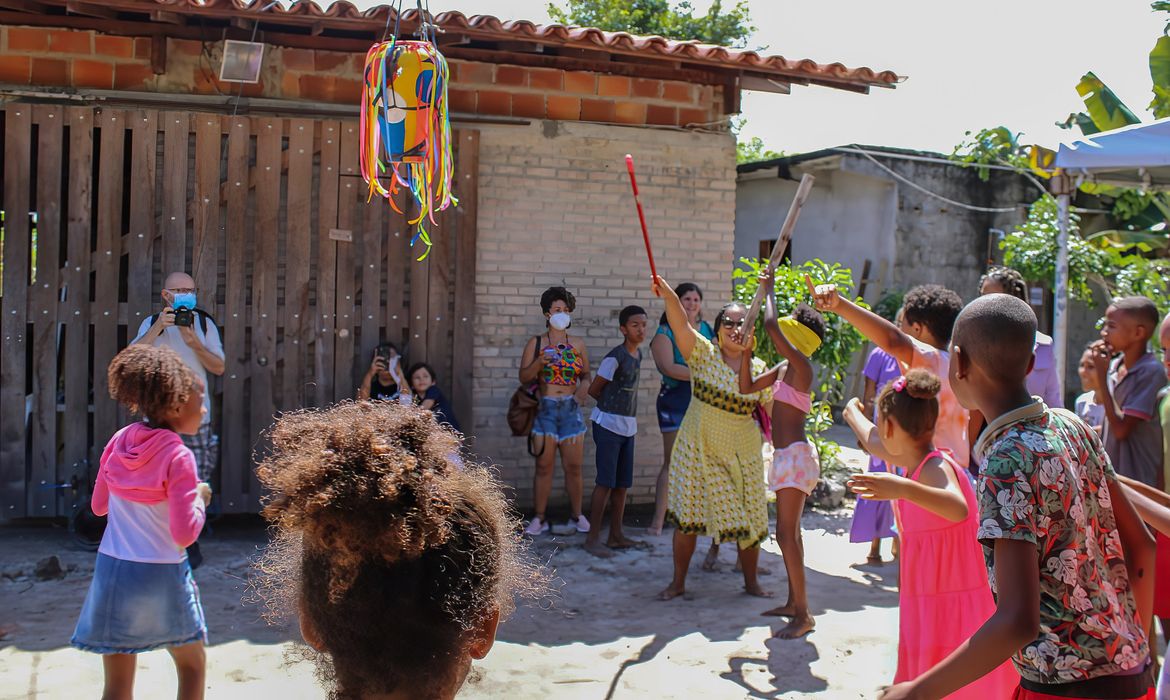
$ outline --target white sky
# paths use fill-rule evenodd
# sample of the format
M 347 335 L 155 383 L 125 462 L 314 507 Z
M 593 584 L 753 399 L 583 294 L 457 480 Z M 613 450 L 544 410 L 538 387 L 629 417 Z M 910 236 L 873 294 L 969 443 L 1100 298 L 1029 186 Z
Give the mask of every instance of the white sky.
M 765 53 L 892 70 L 910 78 L 895 90 L 874 89 L 867 96 L 814 86 L 793 86 L 792 95 L 744 92 L 745 136 L 760 136 L 771 149 L 797 153 L 854 142 L 949 152 L 966 131 L 1000 124 L 1025 133 L 1024 142 L 1052 146 L 1072 134 L 1053 125 L 1083 106 L 1074 87 L 1083 73 L 1092 69 L 1142 119 L 1152 118 L 1145 108 L 1151 98 L 1147 54 L 1164 27 L 1166 14 L 1151 12 L 1147 0 L 983 0 L 962 3 L 940 0 L 748 0 L 757 29 L 748 45 L 768 47 Z M 535 0 L 455 0 L 450 4 L 431 2 L 431 11 L 458 10 L 468 14 L 493 14 L 503 19 L 527 19 L 540 23 L 549 21 L 546 2 Z M 705 11 L 710 0 L 698 0 L 694 4 Z M 375 3 L 357 0 L 363 6 Z

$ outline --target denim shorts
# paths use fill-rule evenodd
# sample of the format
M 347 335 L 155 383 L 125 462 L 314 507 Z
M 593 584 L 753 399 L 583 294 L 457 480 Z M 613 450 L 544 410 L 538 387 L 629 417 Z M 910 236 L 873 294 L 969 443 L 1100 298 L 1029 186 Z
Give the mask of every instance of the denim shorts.
M 532 436 L 554 436 L 558 444 L 585 435 L 586 427 L 581 415 L 580 407 L 573 395 L 561 397 L 544 397 L 540 401 L 532 430 Z
M 143 563 L 119 559 L 98 553 L 94 573 L 71 643 L 75 648 L 100 654 L 131 654 L 200 641 L 206 643 L 207 628 L 197 586 L 187 561 L 171 564 Z
M 628 489 L 632 486 L 635 436 L 624 436 L 609 430 L 594 422 L 593 427 L 593 436 L 596 447 L 596 485 L 608 488 Z

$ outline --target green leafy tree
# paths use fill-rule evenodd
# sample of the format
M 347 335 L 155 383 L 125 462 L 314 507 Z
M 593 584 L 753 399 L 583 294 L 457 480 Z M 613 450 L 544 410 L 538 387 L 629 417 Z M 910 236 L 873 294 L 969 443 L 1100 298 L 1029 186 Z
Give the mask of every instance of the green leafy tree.
M 1149 234 L 1145 240 L 1115 231 L 1106 231 L 1084 236 L 1079 229 L 1079 217 L 1072 213 L 1069 237 L 1069 293 L 1072 298 L 1090 305 L 1095 304 L 1094 290 L 1102 292 L 1109 298 L 1120 296 L 1144 296 L 1154 301 L 1162 315 L 1170 313 L 1170 259 L 1165 258 L 1166 238 L 1159 234 Z M 1042 281 L 1047 286 L 1054 277 L 1057 247 L 1058 220 L 1056 200 L 1051 195 L 1046 195 L 1031 206 L 1026 222 L 1006 236 L 1001 244 L 1006 264 L 1020 271 L 1023 276 L 1032 281 Z
M 737 115 L 731 119 L 730 129 L 736 140 L 736 146 L 737 164 L 755 162 L 783 157 L 785 153 L 772 150 L 758 137 L 754 137 L 745 140 L 741 134 L 747 123 L 746 118 L 741 115 Z
M 1111 205 L 1111 229 L 1085 235 L 1080 232 L 1075 214 L 1069 236 L 1070 279 L 1069 290 L 1071 297 L 1088 304 L 1094 303 L 1094 289 L 1109 295 L 1142 295 L 1153 299 L 1163 313 L 1170 311 L 1167 288 L 1170 265 L 1170 195 L 1115 187 L 1090 182 L 1082 185 L 1081 190 Z M 1047 194 L 1033 204 L 1026 222 L 1002 241 L 1005 263 L 1020 270 L 1029 280 L 1050 285 L 1055 269 L 1057 231 L 1056 202 Z M 1075 86 L 1085 105 L 1085 111 L 1072 114 L 1059 126 L 1080 129 L 1086 136 L 1140 123 L 1138 116 L 1093 72 L 1087 72 Z M 951 158 L 973 164 L 1004 164 L 1022 168 L 1038 159 L 1044 149 L 1032 146 L 1031 153 L 1019 144 L 1018 136 L 1004 127 L 983 130 L 957 146 Z M 1148 55 L 1153 98 L 1147 108 L 1158 118 L 1170 116 L 1170 21 Z M 1170 0 L 1152 1 L 1151 8 L 1157 12 L 1170 12 Z
M 656 35 L 679 40 L 692 40 L 729 47 L 744 47 L 755 28 L 751 23 L 747 0 L 738 0 L 732 9 L 724 11 L 722 0 L 713 0 L 706 15 L 697 15 L 691 2 L 684 0 L 673 5 L 667 0 L 568 0 L 564 3 L 550 3 L 547 8 L 551 19 L 562 24 L 593 27 L 609 31 L 623 31 L 639 35 Z
M 745 141 L 737 139 L 736 147 L 737 163 L 738 164 L 768 160 L 784 157 L 784 153 L 775 151 L 767 148 L 764 142 L 758 137 L 753 137 Z
M 826 328 L 824 342 L 812 357 L 818 368 L 817 381 L 813 388 L 813 409 L 806 420 L 806 432 L 810 441 L 817 447 L 824 467 L 829 472 L 842 469 L 839 458 L 840 446 L 822 435 L 833 423 L 831 406 L 844 399 L 846 374 L 853 355 L 863 346 L 863 337 L 837 314 L 825 314 Z M 837 284 L 844 294 L 849 294 L 854 287 L 851 269 L 817 259 L 793 267 L 788 264 L 779 265 L 774 276 L 777 312 L 782 316 L 790 313 L 800 301 L 809 301 L 805 275 L 821 283 Z M 759 275 L 767 260 L 742 258 L 732 275 L 737 283 L 733 295 L 737 301 L 749 306 L 759 285 Z M 763 313 L 757 319 L 755 332 L 758 343 L 755 354 L 771 367 L 783 359 L 771 344 L 763 327 Z
M 999 165 L 1007 165 L 1026 170 L 1029 166 L 1028 154 L 1018 141 L 1020 135 L 1003 126 L 978 130 L 974 135 L 971 131 L 964 132 L 965 139 L 953 149 L 951 159 L 976 166 Z M 986 167 L 978 167 L 977 173 L 983 182 L 990 178 L 990 169 Z

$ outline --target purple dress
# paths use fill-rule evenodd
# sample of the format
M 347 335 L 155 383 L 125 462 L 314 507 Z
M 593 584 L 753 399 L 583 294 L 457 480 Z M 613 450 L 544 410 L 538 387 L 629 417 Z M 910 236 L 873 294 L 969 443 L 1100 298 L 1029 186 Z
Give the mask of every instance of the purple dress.
M 895 537 L 894 516 L 891 503 L 887 501 L 875 501 L 858 498 L 850 531 L 850 542 L 856 543 L 869 542 L 877 538 Z M 901 370 L 896 360 L 882 349 L 874 348 L 869 355 L 863 373 L 866 378 L 874 381 L 878 395 L 886 384 L 901 375 Z M 886 466 L 883 461 L 870 456 L 869 472 L 886 471 Z M 876 422 L 876 406 L 873 418 Z

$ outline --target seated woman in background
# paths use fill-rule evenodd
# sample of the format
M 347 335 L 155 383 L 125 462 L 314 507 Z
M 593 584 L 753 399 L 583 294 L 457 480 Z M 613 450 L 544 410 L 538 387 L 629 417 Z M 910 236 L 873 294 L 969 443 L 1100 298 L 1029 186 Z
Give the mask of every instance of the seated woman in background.
M 451 406 L 449 402 L 437 385 L 437 375 L 430 365 L 421 362 L 413 364 L 409 369 L 407 375 L 412 389 L 417 400 L 423 408 L 433 412 L 437 421 L 452 428 L 457 432 L 462 433 Z
M 383 400 L 392 401 L 401 399 L 405 403 L 410 403 L 410 387 L 401 371 L 401 356 L 394 344 L 384 343 L 376 348 L 369 368 L 363 378 L 358 393 L 358 400 Z

